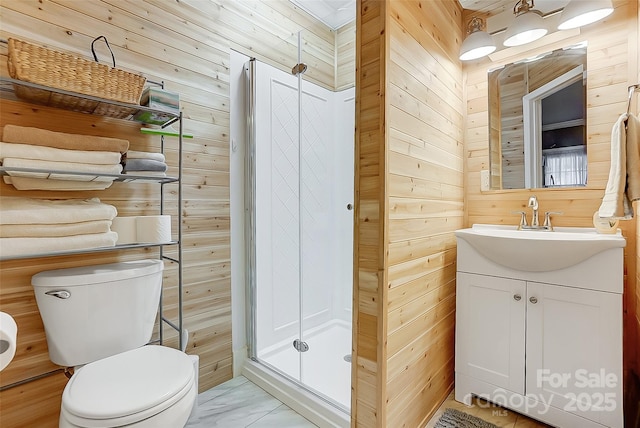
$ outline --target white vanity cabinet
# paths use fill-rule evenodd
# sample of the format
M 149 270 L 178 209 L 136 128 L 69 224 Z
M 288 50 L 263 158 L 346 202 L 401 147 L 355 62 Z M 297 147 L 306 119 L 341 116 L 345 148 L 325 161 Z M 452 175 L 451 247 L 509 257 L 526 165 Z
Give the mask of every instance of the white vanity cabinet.
M 455 399 L 471 405 L 471 396 L 475 395 L 558 427 L 566 428 L 623 427 L 622 394 L 622 298 L 623 248 L 607 249 L 573 266 L 553 271 L 524 271 L 514 270 L 490 260 L 459 236 L 457 284 L 455 384 Z
M 455 366 L 456 374 L 460 373 L 519 394 L 525 394 L 525 360 L 526 282 L 518 280 L 457 272 L 456 314 L 456 349 Z M 456 398 L 461 390 L 456 384 Z

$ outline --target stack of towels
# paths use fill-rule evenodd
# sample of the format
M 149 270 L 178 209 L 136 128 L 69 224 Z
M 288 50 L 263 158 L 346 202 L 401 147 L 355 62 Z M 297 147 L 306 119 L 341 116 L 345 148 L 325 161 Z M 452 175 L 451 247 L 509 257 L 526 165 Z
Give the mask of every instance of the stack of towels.
M 9 171 L 3 178 L 6 184 L 12 184 L 17 190 L 58 190 L 62 191 L 81 190 L 100 190 L 108 188 L 116 177 L 112 176 L 94 175 L 99 174 L 119 175 L 122 171 L 122 154 L 128 151 L 129 141 L 120 139 L 55 132 L 37 128 L 12 125 L 4 125 L 2 141 L 0 144 L 0 163 L 5 167 L 28 168 L 55 172 Z M 64 174 L 64 171 L 86 173 L 86 175 L 72 174 Z
M 51 200 L 16 197 L 0 197 L 0 254 L 2 258 L 53 252 L 90 249 L 102 247 L 114 247 L 119 236 L 110 230 L 112 221 L 118 215 L 115 207 L 102 203 L 97 198 L 80 200 Z
M 167 166 L 164 154 L 160 153 L 154 153 L 129 150 L 124 159 L 124 173 L 126 174 L 159 177 L 166 177 Z

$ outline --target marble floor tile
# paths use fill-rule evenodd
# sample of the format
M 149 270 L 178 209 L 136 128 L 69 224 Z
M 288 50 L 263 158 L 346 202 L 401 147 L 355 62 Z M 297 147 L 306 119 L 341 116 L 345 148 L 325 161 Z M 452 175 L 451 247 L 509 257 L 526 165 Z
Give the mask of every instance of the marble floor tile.
M 238 376 L 227 381 L 198 395 L 198 402 L 200 405 L 229 391 L 249 381 L 245 376 Z
M 186 428 L 295 428 L 313 428 L 315 425 L 242 376 L 239 376 L 200 394 L 198 398 L 199 405 L 196 413 L 189 421 Z M 550 426 L 517 413 L 478 399 L 474 398 L 471 407 L 455 401 L 453 391 L 442 404 L 424 428 L 432 428 L 438 420 L 446 408 L 453 408 L 481 418 L 502 428 L 551 428 Z
M 245 428 L 279 407 L 282 403 L 251 382 L 245 382 L 199 405 L 196 413 L 189 421 L 186 427 L 191 428 L 211 428 L 215 427 L 230 428 Z
M 283 404 L 282 405 L 250 425 L 247 428 L 281 428 L 285 427 L 290 428 L 316 428 L 317 426 L 306 419 L 287 406 Z

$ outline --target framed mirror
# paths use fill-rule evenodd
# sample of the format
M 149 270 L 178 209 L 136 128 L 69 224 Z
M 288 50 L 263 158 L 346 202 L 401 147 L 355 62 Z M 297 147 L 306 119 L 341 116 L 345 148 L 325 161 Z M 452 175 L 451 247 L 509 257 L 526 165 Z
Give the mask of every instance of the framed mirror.
M 488 77 L 490 171 L 492 189 L 551 188 L 585 186 L 587 182 L 586 105 L 586 42 L 521 60 L 489 71 Z

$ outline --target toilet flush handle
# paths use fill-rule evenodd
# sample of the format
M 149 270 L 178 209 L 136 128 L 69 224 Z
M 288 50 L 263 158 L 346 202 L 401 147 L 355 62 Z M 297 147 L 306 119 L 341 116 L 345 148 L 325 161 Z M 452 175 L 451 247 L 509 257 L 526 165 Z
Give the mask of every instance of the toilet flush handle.
M 62 299 L 67 299 L 71 297 L 71 293 L 69 291 L 65 290 L 54 290 L 50 291 L 44 293 L 48 295 Z

